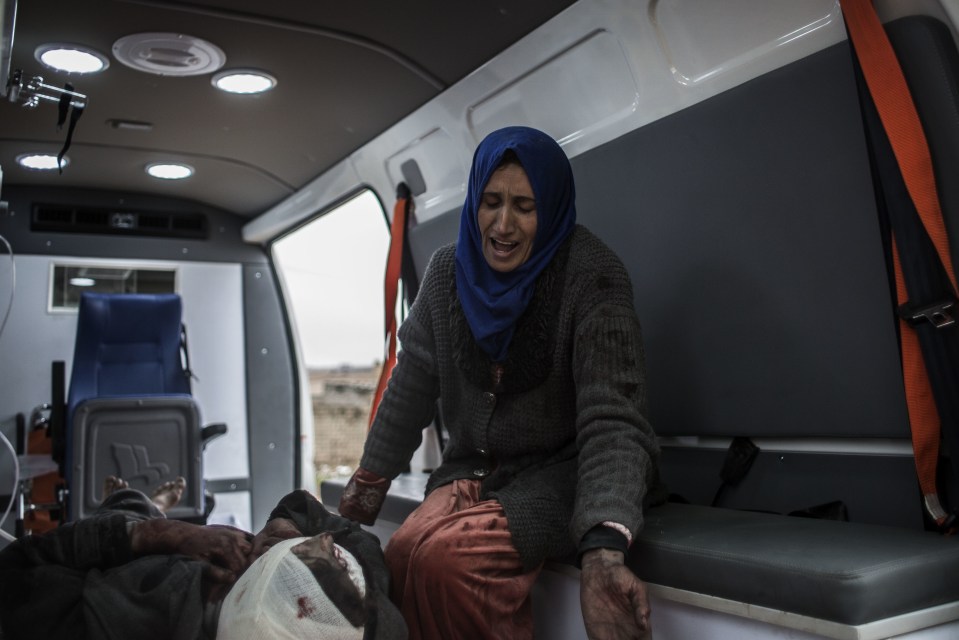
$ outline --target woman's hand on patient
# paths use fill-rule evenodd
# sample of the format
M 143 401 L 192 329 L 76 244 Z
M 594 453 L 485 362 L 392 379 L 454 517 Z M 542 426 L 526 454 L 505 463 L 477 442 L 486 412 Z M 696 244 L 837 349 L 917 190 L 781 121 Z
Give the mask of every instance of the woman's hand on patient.
M 645 585 L 624 563 L 623 552 L 601 548 L 588 551 L 583 554 L 581 564 L 581 607 L 587 634 L 590 640 L 647 640 L 652 638 L 650 619 L 650 608 Z

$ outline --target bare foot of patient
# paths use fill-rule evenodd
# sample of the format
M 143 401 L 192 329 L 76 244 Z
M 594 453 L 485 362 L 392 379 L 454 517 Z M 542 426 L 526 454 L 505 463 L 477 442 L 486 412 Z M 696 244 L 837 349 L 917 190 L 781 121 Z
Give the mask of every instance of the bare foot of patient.
M 103 497 L 105 498 L 122 489 L 128 488 L 128 483 L 121 478 L 114 476 L 107 476 L 104 481 L 103 492 Z
M 152 502 L 164 513 L 179 503 L 185 489 L 186 483 L 184 477 L 177 477 L 175 480 L 166 482 L 158 486 L 151 497 Z

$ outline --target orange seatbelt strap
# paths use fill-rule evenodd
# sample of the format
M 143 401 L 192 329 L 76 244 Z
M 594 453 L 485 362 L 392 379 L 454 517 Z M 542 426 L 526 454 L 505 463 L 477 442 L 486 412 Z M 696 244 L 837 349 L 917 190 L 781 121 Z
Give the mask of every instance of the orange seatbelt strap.
M 385 358 L 373 400 L 369 421 L 371 427 L 396 360 L 397 336 L 398 325 L 396 315 L 396 307 L 401 269 L 407 217 L 411 200 L 410 191 L 403 182 L 397 188 L 397 197 L 391 227 L 391 239 L 387 261 L 384 290 L 385 314 Z
M 908 192 L 955 292 L 956 280 L 950 256 L 949 243 L 939 203 L 932 163 L 925 135 L 903 74 L 890 42 L 870 0 L 840 0 L 850 38 L 861 66 L 865 80 L 892 148 Z M 900 326 L 903 373 L 917 472 L 927 511 L 941 525 L 948 515 L 940 504 L 936 483 L 936 473 L 941 429 L 940 420 L 917 335 L 913 326 L 901 318 Z M 897 296 L 900 307 L 909 301 L 899 255 L 894 242 L 893 253 Z

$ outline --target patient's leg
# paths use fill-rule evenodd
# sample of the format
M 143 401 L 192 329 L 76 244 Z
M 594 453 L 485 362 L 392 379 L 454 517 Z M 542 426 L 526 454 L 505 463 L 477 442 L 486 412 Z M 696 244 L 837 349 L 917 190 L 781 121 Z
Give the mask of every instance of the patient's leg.
M 166 482 L 157 487 L 150 498 L 156 506 L 164 513 L 173 507 L 178 504 L 185 490 L 186 484 L 184 477 L 177 477 L 175 480 Z
M 139 520 L 165 517 L 164 512 L 153 500 L 140 491 L 129 487 L 127 482 L 118 476 L 106 476 L 103 485 L 103 499 L 96 513 L 122 513 L 132 520 Z
M 104 481 L 103 492 L 103 497 L 107 498 L 118 490 L 128 488 L 128 483 L 120 477 L 110 475 L 106 477 Z
M 129 488 L 128 483 L 124 480 L 116 476 L 107 476 L 104 481 L 103 490 L 104 499 L 97 511 L 121 512 L 134 519 L 165 517 L 166 511 L 178 504 L 185 490 L 186 483 L 184 478 L 179 477 L 172 481 L 165 482 L 157 487 L 149 497 L 137 490 Z

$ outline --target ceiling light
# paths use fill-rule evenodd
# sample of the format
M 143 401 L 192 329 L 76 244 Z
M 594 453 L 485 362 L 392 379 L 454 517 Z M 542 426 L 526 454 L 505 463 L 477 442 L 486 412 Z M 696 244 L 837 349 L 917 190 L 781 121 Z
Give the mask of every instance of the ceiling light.
M 69 280 L 69 284 L 73 286 L 82 287 L 87 287 L 95 285 L 96 283 L 94 279 L 87 277 L 74 277 Z
M 58 169 L 57 155 L 32 153 L 30 154 L 22 154 L 17 156 L 16 160 L 19 165 L 25 168 L 33 170 L 51 170 Z M 59 166 L 66 167 L 69 163 L 68 156 L 64 156 Z
M 276 78 L 264 72 L 255 70 L 228 70 L 216 74 L 212 79 L 212 84 L 217 88 L 226 92 L 240 94 L 250 94 L 261 93 L 273 89 L 277 83 Z
M 109 65 L 109 61 L 106 56 L 86 46 L 74 44 L 52 43 L 42 45 L 35 50 L 35 58 L 44 65 L 55 70 L 70 73 L 95 73 L 105 70 Z
M 172 180 L 184 179 L 193 175 L 194 169 L 188 165 L 172 163 L 156 163 L 146 166 L 146 172 L 151 176 L 159 179 Z
M 226 59 L 225 53 L 214 44 L 196 37 L 178 33 L 159 32 L 133 34 L 120 38 L 113 44 L 112 53 L 119 62 L 136 70 L 164 76 L 190 76 L 211 73 L 222 67 Z

